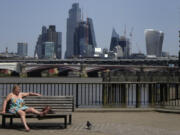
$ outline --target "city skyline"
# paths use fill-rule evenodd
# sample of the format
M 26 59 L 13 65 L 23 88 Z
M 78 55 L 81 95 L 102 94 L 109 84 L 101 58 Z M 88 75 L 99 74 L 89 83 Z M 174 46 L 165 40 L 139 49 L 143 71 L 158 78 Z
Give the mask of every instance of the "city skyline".
M 54 0 L 52 3 L 48 0 L 44 0 L 34 1 L 36 0 L 27 1 L 19 0 L 15 1 L 5 0 L 0 1 L 0 14 L 1 20 L 0 31 L 1 29 L 0 43 L 1 47 L 0 52 L 4 52 L 7 46 L 10 52 L 17 50 L 16 46 L 18 42 L 27 42 L 29 50 L 28 53 L 32 57 L 35 47 L 40 28 L 44 25 L 56 25 L 58 31 L 62 31 L 62 57 L 63 59 L 66 48 L 66 21 L 68 17 L 68 11 L 72 6 L 72 4 L 78 2 L 83 13 L 83 18 L 92 17 L 94 25 L 94 29 L 96 36 L 97 47 L 105 48 L 109 48 L 111 39 L 112 29 L 115 28 L 117 32 L 120 36 L 124 34 L 124 30 L 126 25 L 126 33 L 128 37 L 132 27 L 134 27 L 132 42 L 132 52 L 139 52 L 135 44 L 137 44 L 143 53 L 146 53 L 146 49 L 144 31 L 146 29 L 152 29 L 161 30 L 165 33 L 165 37 L 162 50 L 165 51 L 170 52 L 171 55 L 176 55 L 179 49 L 178 36 L 180 17 L 180 10 L 178 4 L 180 5 L 180 1 L 176 0 L 171 1 L 167 0 L 136 0 L 136 2 L 132 2 L 131 0 L 116 0 L 112 1 L 104 0 L 99 0 L 98 2 L 95 0 Z

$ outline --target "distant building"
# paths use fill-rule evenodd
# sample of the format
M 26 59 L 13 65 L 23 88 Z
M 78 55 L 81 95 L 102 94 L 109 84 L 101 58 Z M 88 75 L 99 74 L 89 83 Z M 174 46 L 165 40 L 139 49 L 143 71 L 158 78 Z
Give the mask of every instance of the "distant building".
M 117 47 L 115 46 L 120 46 L 122 50 L 123 56 L 124 58 L 128 58 L 130 55 L 130 43 L 129 38 L 128 38 L 124 36 L 118 36 L 120 35 L 116 33 L 115 29 L 113 29 L 112 34 L 110 46 L 110 51 L 115 51 L 113 50 Z
M 113 51 L 114 52 L 116 53 L 116 57 L 118 58 L 122 58 L 124 56 L 122 48 L 119 44 L 118 46 L 115 47 Z
M 55 58 L 56 57 L 55 54 L 55 43 L 53 42 L 44 42 L 43 45 L 43 52 L 44 58 Z
M 79 23 L 75 30 L 74 35 L 74 57 L 93 57 L 95 48 L 96 48 L 96 43 L 94 30 L 93 25 L 92 19 L 88 18 L 87 17 L 87 21 L 83 21 L 79 22 Z
M 95 35 L 94 29 L 93 20 L 91 18 L 87 18 L 88 31 L 89 29 L 88 34 L 89 44 L 93 45 L 93 48 L 97 47 Z
M 22 56 L 20 57 L 24 57 L 28 55 L 28 44 L 26 43 L 17 43 L 17 55 Z
M 18 55 L 16 55 L 18 54 L 13 52 L 9 53 L 8 50 L 8 48 L 6 48 L 5 52 L 1 52 L 0 55 L 0 59 L 13 58 L 19 58 L 21 56 Z
M 145 35 L 146 45 L 147 55 L 155 55 L 157 57 L 161 57 L 162 55 L 162 49 L 164 34 L 162 31 L 159 31 L 151 29 L 145 29 Z
M 124 36 L 120 36 L 119 45 L 122 49 L 124 58 L 128 58 L 130 55 L 130 43 L 129 38 L 128 38 Z
M 94 57 L 98 57 L 98 58 L 102 57 L 103 51 L 102 53 L 102 48 L 95 48 L 94 51 Z
M 62 51 L 62 33 L 60 32 L 56 32 L 56 29 L 54 25 L 50 25 L 48 29 L 44 26 L 42 28 L 42 33 L 39 35 L 35 50 L 35 54 L 34 55 L 41 59 L 46 58 L 48 58 L 45 55 L 45 51 L 44 53 L 45 47 L 44 49 L 45 45 L 43 44 L 46 44 L 46 46 L 48 42 L 48 45 L 52 45 L 54 49 L 53 59 L 54 58 L 61 59 Z M 51 41 L 51 44 L 50 43 Z
M 131 54 L 130 58 L 133 59 L 145 59 L 146 58 L 145 54 L 141 53 L 135 53 Z
M 162 57 L 169 57 L 170 56 L 169 52 L 162 52 Z
M 65 58 L 72 58 L 74 55 L 74 35 L 75 29 L 78 25 L 81 20 L 81 9 L 79 7 L 79 3 L 75 3 L 71 6 L 73 7 L 69 10 L 69 17 L 67 19 L 67 26 L 66 41 L 66 47 Z
M 110 46 L 110 51 L 114 51 L 113 50 L 118 44 L 119 46 L 119 39 L 120 41 L 119 37 L 120 37 L 118 33 L 117 35 L 117 31 L 116 33 L 115 29 L 113 29 L 112 34 Z

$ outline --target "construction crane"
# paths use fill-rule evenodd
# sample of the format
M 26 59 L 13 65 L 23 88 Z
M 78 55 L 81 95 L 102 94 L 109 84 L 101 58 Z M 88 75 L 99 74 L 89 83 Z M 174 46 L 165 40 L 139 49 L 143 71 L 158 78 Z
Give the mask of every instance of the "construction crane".
M 133 35 L 133 33 L 134 27 L 132 27 L 130 32 L 129 35 L 131 38 Z
M 125 23 L 124 30 L 124 36 L 126 39 L 126 25 Z
M 130 55 L 132 51 L 132 40 L 134 27 L 132 27 L 130 33 L 129 32 L 130 40 Z

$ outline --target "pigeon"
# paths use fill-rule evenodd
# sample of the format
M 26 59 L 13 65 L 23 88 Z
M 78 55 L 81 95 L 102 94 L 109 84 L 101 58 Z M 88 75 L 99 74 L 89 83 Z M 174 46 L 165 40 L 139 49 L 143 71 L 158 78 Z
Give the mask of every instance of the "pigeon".
M 92 127 L 92 125 L 88 120 L 86 126 L 88 127 L 86 128 L 90 130 Z

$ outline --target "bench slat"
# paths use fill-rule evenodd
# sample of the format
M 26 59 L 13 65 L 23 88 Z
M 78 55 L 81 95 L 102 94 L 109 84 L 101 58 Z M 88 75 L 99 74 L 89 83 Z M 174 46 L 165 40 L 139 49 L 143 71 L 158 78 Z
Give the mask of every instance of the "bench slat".
M 72 109 L 66 109 L 60 108 L 62 109 L 52 109 L 55 113 L 56 115 L 56 113 L 67 112 L 72 112 Z M 42 108 L 35 108 L 39 111 L 42 111 Z
M 57 99 L 68 99 L 66 100 L 70 99 L 74 99 L 73 98 L 72 96 L 65 97 L 63 96 L 47 96 L 49 97 L 45 96 L 27 96 L 29 97 L 25 97 L 25 99 L 54 99 L 52 100 Z
M 54 104 L 52 103 L 61 104 L 72 104 L 74 102 L 70 101 L 56 101 L 58 100 L 50 101 L 45 100 L 47 101 L 40 101 L 42 100 L 36 101 L 32 101 L 34 100 L 29 101 L 25 100 L 25 103 L 28 104 L 34 104 L 39 103 L 44 104 L 48 103 L 52 104 L 50 103 Z

